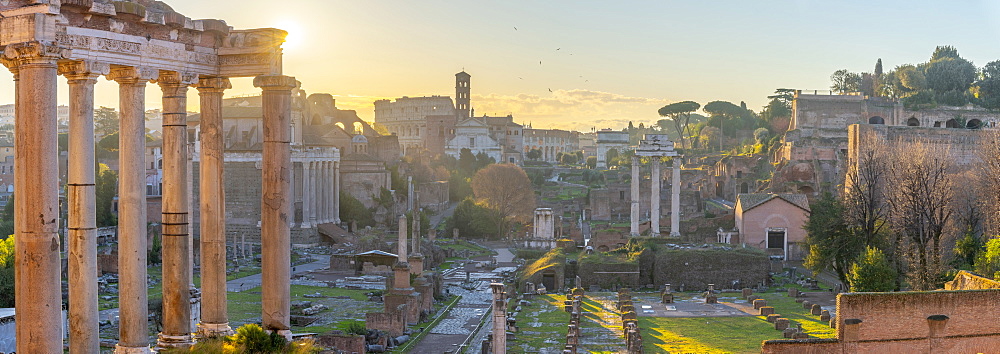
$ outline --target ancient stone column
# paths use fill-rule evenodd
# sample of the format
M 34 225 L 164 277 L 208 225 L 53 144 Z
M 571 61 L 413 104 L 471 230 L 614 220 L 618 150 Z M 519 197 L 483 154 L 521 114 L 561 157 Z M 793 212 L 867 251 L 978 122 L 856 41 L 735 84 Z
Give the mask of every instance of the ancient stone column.
M 77 61 L 60 64 L 59 72 L 66 77 L 69 85 L 70 107 L 68 146 L 67 192 L 68 202 L 68 231 L 67 240 L 69 244 L 68 270 L 69 280 L 69 350 L 74 353 L 99 353 L 100 339 L 98 329 L 99 325 L 97 277 L 99 273 L 97 266 L 95 177 L 94 123 L 94 85 L 99 75 L 106 74 L 109 66 Z
M 639 156 L 633 156 L 632 159 L 631 182 L 630 186 L 631 188 L 631 202 L 630 225 L 630 235 L 634 237 L 639 236 L 640 202 L 639 204 L 640 194 L 640 171 Z
M 15 153 L 15 196 L 15 234 L 15 292 L 17 317 L 25 320 L 16 322 L 16 350 L 21 353 L 57 353 L 63 351 L 61 331 L 62 327 L 59 240 L 57 232 L 59 218 L 58 203 L 57 100 L 57 60 L 64 54 L 60 48 L 36 42 L 7 44 L 3 54 L 3 64 L 14 73 L 16 89 Z
M 670 236 L 675 237 L 680 236 L 680 195 L 681 184 L 682 184 L 680 176 L 682 160 L 680 156 L 675 156 L 672 161 L 672 178 L 671 201 L 671 227 Z
M 155 74 L 136 67 L 113 66 L 108 77 L 119 84 L 120 104 L 119 157 L 119 238 L 118 242 L 119 262 L 119 341 L 116 347 L 116 353 L 149 353 L 148 323 L 147 262 L 147 230 L 145 164 L 145 125 L 144 105 L 146 84 Z
M 493 326 L 492 333 L 493 337 L 492 346 L 492 354 L 502 354 L 506 353 L 506 308 L 504 285 L 501 283 L 492 283 L 491 288 L 493 295 Z
M 291 272 L 290 257 L 291 179 L 290 125 L 291 121 L 291 91 L 296 85 L 296 81 L 293 77 L 280 75 L 265 75 L 254 78 L 254 86 L 262 89 L 263 121 L 264 129 L 261 216 L 262 258 L 262 327 L 269 331 L 274 331 L 290 339 L 290 280 Z
M 163 165 L 162 218 L 162 245 L 163 303 L 162 330 L 158 337 L 157 348 L 187 347 L 193 344 L 191 336 L 191 300 L 189 264 L 189 202 L 186 191 L 187 171 L 187 141 L 186 106 L 188 86 L 193 83 L 195 76 L 169 71 L 161 71 L 158 82 L 163 94 L 162 101 Z
M 407 241 L 407 217 L 401 214 L 398 220 L 399 229 L 398 232 L 398 261 L 393 267 L 394 274 L 393 285 L 393 292 L 399 294 L 407 294 L 412 290 L 409 277 L 410 269 L 408 262 Z
M 327 179 L 326 179 L 328 188 L 324 199 L 327 209 L 327 215 L 326 213 L 328 223 L 333 223 L 335 218 L 334 213 L 334 197 L 335 193 L 334 188 L 335 183 L 334 166 L 334 161 L 327 161 L 326 163 L 325 170 L 327 174 Z
M 328 223 L 328 211 L 327 196 L 329 189 L 329 178 L 326 167 L 326 161 L 320 161 L 318 170 L 319 174 L 319 186 L 318 201 L 319 219 L 318 223 Z
M 340 212 L 340 186 L 341 182 L 340 167 L 340 162 L 336 161 L 333 164 L 333 178 L 334 182 L 333 187 L 333 197 L 332 201 L 333 209 L 333 222 L 337 223 L 341 223 Z
M 227 310 L 225 208 L 225 194 L 223 174 L 224 158 L 224 147 L 222 117 L 222 99 L 224 91 L 232 87 L 228 78 L 206 77 L 200 79 L 196 87 L 199 92 L 201 117 L 200 124 L 199 195 L 200 245 L 202 298 L 201 321 L 198 325 L 198 335 L 202 337 L 224 336 L 233 333 L 228 321 Z
M 313 178 L 312 175 L 312 162 L 308 160 L 302 162 L 303 179 L 302 186 L 302 219 L 301 228 L 308 228 L 312 227 L 313 220 L 311 214 L 313 209 L 311 204 L 313 201 L 314 196 L 312 195 L 311 186 Z
M 651 173 L 651 190 L 650 229 L 650 237 L 659 237 L 660 207 L 660 190 L 661 184 L 660 167 L 661 163 L 658 157 L 653 156 L 651 159 L 652 172 Z

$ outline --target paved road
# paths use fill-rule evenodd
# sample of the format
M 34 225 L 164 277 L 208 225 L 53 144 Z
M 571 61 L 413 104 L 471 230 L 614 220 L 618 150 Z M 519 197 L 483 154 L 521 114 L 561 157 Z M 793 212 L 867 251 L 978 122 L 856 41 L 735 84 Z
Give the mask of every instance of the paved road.
M 431 228 L 437 227 L 443 220 L 446 217 L 453 215 L 454 211 L 458 204 L 455 202 L 451 202 L 448 208 L 439 213 L 433 215 L 429 217 L 430 225 L 431 223 Z M 451 237 L 450 233 L 449 235 L 440 235 L 440 237 Z

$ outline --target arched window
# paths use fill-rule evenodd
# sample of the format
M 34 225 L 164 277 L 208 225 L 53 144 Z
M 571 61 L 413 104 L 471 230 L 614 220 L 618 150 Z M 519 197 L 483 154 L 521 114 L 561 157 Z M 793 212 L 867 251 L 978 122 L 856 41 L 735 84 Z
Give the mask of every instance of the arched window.
M 874 116 L 870 118 L 869 117 L 868 123 L 871 124 L 885 124 L 885 122 L 883 118 L 879 116 Z
M 910 117 L 907 121 L 907 126 L 920 126 L 920 124 L 919 120 L 914 117 Z
M 744 182 L 740 185 L 740 193 L 747 194 L 745 193 L 749 193 L 749 187 L 748 183 Z
M 966 124 L 966 128 L 969 129 L 978 129 L 982 127 L 982 122 L 978 119 L 970 119 Z

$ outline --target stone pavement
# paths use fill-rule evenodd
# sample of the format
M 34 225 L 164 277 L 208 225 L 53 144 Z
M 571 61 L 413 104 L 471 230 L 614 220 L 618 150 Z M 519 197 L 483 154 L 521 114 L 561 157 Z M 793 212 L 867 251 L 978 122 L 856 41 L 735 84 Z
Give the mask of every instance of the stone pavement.
M 585 302 L 582 309 L 580 343 L 578 348 L 580 353 L 599 352 L 622 353 L 626 352 L 621 316 L 615 308 L 615 295 L 587 293 L 586 297 L 592 302 Z
M 421 354 L 439 354 L 453 351 L 470 336 L 479 324 L 481 319 L 489 312 L 490 304 L 492 297 L 489 282 L 480 281 L 474 290 L 467 290 L 449 283 L 448 289 L 450 293 L 463 296 L 456 305 L 435 327 L 428 329 L 429 333 L 416 345 L 411 349 L 410 353 Z M 474 345 L 478 346 L 478 342 L 473 341 Z

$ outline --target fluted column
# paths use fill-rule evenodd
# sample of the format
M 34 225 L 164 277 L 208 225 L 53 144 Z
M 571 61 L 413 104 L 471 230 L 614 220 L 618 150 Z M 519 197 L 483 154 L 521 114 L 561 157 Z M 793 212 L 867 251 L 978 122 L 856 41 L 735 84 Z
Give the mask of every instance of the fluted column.
M 291 161 L 290 141 L 291 91 L 296 85 L 296 81 L 293 77 L 280 75 L 267 75 L 254 78 L 254 86 L 262 89 L 264 136 L 261 217 L 261 227 L 263 251 L 262 258 L 262 324 L 264 329 L 277 332 L 287 338 L 291 337 L 290 326 L 290 230 L 289 225 L 290 209 L 290 173 Z
M 199 92 L 201 117 L 200 126 L 199 187 L 199 209 L 201 254 L 202 308 L 201 321 L 198 326 L 198 335 L 205 337 L 224 336 L 232 333 L 227 313 L 226 271 L 225 197 L 223 177 L 224 147 L 222 133 L 222 99 L 224 91 L 232 87 L 228 78 L 210 77 L 200 79 L 197 86 Z
M 660 208 L 660 189 L 661 185 L 660 168 L 661 163 L 660 158 L 655 156 L 651 158 L 652 173 L 651 171 L 651 196 L 650 225 L 651 237 L 659 237 Z
M 18 353 L 62 353 L 62 330 L 59 240 L 57 233 L 59 217 L 58 209 L 57 96 L 57 60 L 64 54 L 60 48 L 37 42 L 8 44 L 3 53 L 2 63 L 14 73 L 16 89 L 15 154 L 15 267 L 15 305 L 18 318 L 25 319 L 16 323 L 16 347 Z
M 334 199 L 333 198 L 337 193 L 334 188 L 336 184 L 336 178 L 333 173 L 333 161 L 326 161 L 326 183 L 327 187 L 326 192 L 326 198 L 322 199 L 326 202 L 326 222 L 333 222 L 334 217 L 333 212 Z
M 319 198 L 321 214 L 321 223 L 329 223 L 329 211 L 328 196 L 330 189 L 330 183 L 328 165 L 328 161 L 322 161 L 320 164 L 320 169 L 321 177 L 320 181 L 321 191 Z
M 311 160 L 302 161 L 302 176 L 303 174 L 302 183 L 302 221 L 301 228 L 308 228 L 313 227 L 311 213 L 313 208 L 311 204 L 314 197 L 311 192 L 312 176 Z
M 158 83 L 162 91 L 163 173 L 162 210 L 162 221 L 163 327 L 158 339 L 157 347 L 165 348 L 190 346 L 193 342 L 191 336 L 191 316 L 189 259 L 189 202 L 186 191 L 187 183 L 187 146 L 186 103 L 188 86 L 193 83 L 195 76 L 165 71 L 160 73 Z
M 671 237 L 680 236 L 679 229 L 680 231 L 680 198 L 681 180 L 680 176 L 681 168 L 681 156 L 675 156 L 672 161 L 672 178 L 671 201 L 671 224 L 670 235 Z
M 639 200 L 640 196 L 639 194 L 640 190 L 639 185 L 640 181 L 639 176 L 640 166 L 639 161 L 639 157 L 633 155 L 632 159 L 632 163 L 630 191 L 631 202 L 630 217 L 630 235 L 634 237 L 639 236 L 639 225 L 640 213 L 639 209 L 640 205 Z
M 119 256 L 119 341 L 116 347 L 117 353 L 149 353 L 148 323 L 147 258 L 147 231 L 145 165 L 144 161 L 145 147 L 144 107 L 146 83 L 155 75 L 137 67 L 113 66 L 108 77 L 119 84 L 120 114 L 119 145 L 119 240 L 118 244 Z
M 340 167 L 340 162 L 335 160 L 334 164 L 333 175 L 334 182 L 333 187 L 333 198 L 332 203 L 334 211 L 333 212 L 333 222 L 337 223 L 341 223 L 340 212 L 340 186 L 341 182 Z
M 67 240 L 69 244 L 68 270 L 69 280 L 69 344 L 71 353 L 98 353 L 100 341 L 98 330 L 99 324 L 98 305 L 96 223 L 94 126 L 94 86 L 99 76 L 107 73 L 108 65 L 75 61 L 63 63 L 59 68 L 60 73 L 66 76 L 69 86 L 70 111 L 68 145 L 69 158 L 67 171 L 68 231 Z

